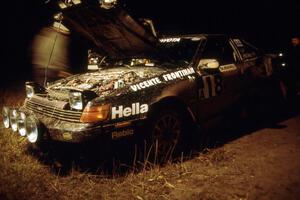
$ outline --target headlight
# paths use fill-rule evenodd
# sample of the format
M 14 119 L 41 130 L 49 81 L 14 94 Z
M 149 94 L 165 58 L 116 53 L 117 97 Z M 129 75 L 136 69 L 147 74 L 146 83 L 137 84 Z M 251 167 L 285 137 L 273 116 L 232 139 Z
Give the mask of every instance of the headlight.
M 10 124 L 13 131 L 16 132 L 18 129 L 18 122 L 17 124 L 18 116 L 18 111 L 15 109 L 11 109 L 10 112 L 9 116 L 10 120 Z
M 84 110 L 81 117 L 80 121 L 84 123 L 100 122 L 101 121 L 107 120 L 107 119 L 109 115 L 111 106 L 109 104 L 105 105 L 97 106 L 90 104 L 88 104 Z
M 26 95 L 29 99 L 30 98 L 34 95 L 34 87 L 30 85 L 25 85 L 26 89 Z
M 27 135 L 27 138 L 29 142 L 33 143 L 37 142 L 37 141 L 39 138 L 39 133 L 38 124 L 34 117 L 30 116 L 29 116 L 26 118 L 25 127 Z
M 10 113 L 10 109 L 7 107 L 3 107 L 2 110 L 3 123 L 5 128 L 9 128 L 10 124 L 10 120 L 9 117 Z
M 21 136 L 25 136 L 26 134 L 26 117 L 25 113 L 21 112 L 20 112 L 18 116 L 18 126 L 17 124 L 19 133 Z
M 77 110 L 82 110 L 83 108 L 82 94 L 81 92 L 71 91 L 69 94 L 69 99 L 70 107 Z

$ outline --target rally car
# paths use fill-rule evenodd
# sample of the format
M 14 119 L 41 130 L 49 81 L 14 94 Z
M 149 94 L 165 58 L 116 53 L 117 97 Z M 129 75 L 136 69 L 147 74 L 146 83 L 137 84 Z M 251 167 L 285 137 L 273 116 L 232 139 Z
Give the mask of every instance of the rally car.
M 65 26 L 80 33 L 94 43 L 102 56 L 100 62 L 93 66 L 89 72 L 72 76 L 50 83 L 45 87 L 32 82 L 26 82 L 26 98 L 24 104 L 19 108 L 3 107 L 2 111 L 4 126 L 28 138 L 29 142 L 38 144 L 48 140 L 68 142 L 82 142 L 88 140 L 101 140 L 105 141 L 118 140 L 131 137 L 159 142 L 158 149 L 166 153 L 172 148 L 187 134 L 194 132 L 192 127 L 225 112 L 243 99 L 244 100 L 258 91 L 268 82 L 274 82 L 271 63 L 259 50 L 241 38 L 222 35 L 199 34 L 162 37 L 157 38 L 129 16 L 123 9 L 119 8 L 106 9 L 93 4 L 81 3 L 67 7 L 62 10 Z

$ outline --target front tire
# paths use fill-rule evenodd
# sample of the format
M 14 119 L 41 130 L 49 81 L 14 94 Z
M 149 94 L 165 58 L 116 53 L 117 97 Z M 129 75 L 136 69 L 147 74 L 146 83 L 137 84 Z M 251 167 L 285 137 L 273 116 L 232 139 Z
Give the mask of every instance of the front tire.
M 179 153 L 184 150 L 183 147 L 183 138 L 187 131 L 188 126 L 187 119 L 183 113 L 183 112 L 178 109 L 169 107 L 171 108 L 166 108 L 160 111 L 154 116 L 149 119 L 150 122 L 148 128 L 148 138 L 147 140 L 148 146 L 145 150 L 147 160 L 154 162 L 154 164 L 162 164 L 172 160 Z

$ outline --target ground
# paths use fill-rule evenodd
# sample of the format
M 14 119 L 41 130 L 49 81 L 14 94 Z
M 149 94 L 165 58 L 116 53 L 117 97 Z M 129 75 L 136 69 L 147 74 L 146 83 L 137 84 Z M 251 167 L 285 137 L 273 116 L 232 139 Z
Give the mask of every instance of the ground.
M 59 170 L 52 170 L 58 166 L 55 160 L 49 161 L 43 157 L 38 156 L 30 148 L 26 138 L 21 138 L 17 134 L 5 129 L 1 123 L 0 130 L 0 199 L 128 199 L 214 199 L 296 199 L 300 199 L 300 110 L 293 108 L 299 103 L 298 99 L 288 105 L 286 111 L 272 121 L 255 126 L 255 119 L 251 124 L 245 123 L 236 128 L 220 128 L 211 141 L 212 145 L 202 151 L 195 152 L 190 156 L 181 157 L 177 162 L 169 163 L 163 166 L 145 165 L 137 170 L 128 165 L 128 170 L 122 173 L 101 171 L 101 166 L 98 170 L 88 171 L 76 166 L 76 162 L 72 163 L 68 173 L 64 174 Z M 17 86 L 9 91 L 1 89 L 1 106 L 9 104 L 20 104 L 24 95 Z

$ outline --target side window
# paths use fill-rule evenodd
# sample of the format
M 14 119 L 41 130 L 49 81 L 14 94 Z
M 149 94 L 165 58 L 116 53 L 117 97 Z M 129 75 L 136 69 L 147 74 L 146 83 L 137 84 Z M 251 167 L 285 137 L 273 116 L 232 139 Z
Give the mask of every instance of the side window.
M 215 59 L 222 65 L 230 64 L 235 62 L 235 59 L 234 52 L 231 46 L 227 40 L 223 39 L 208 39 L 205 46 L 204 50 L 201 57 L 203 59 Z
M 233 41 L 237 47 L 237 48 L 241 55 L 243 60 L 252 59 L 258 57 L 259 54 L 258 49 L 249 43 L 243 40 L 237 39 L 233 39 Z

